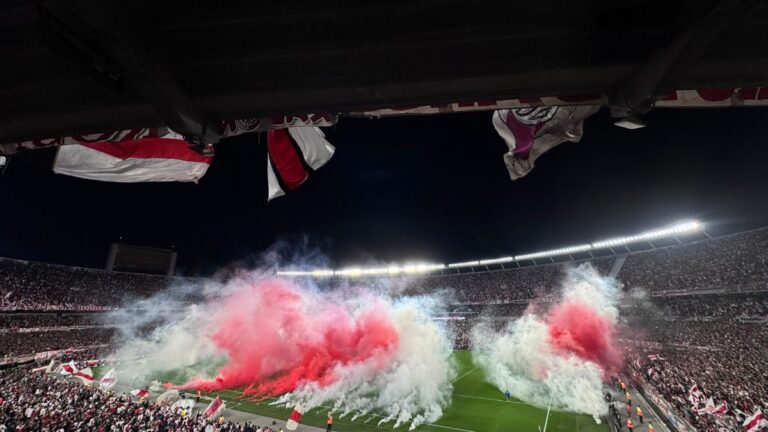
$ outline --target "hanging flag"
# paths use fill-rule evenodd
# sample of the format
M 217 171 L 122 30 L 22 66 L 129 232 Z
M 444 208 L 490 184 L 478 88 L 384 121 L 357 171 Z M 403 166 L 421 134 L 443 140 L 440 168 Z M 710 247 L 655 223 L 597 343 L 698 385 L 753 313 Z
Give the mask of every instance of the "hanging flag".
M 117 379 L 115 369 L 113 368 L 105 374 L 101 379 L 99 385 L 100 389 L 109 389 L 113 387 L 117 383 Z
M 74 362 L 75 361 L 71 361 L 67 364 L 62 364 L 60 367 L 59 373 L 66 376 L 70 375 L 74 375 L 78 370 Z
M 749 417 L 744 421 L 743 426 L 747 432 L 755 432 L 759 431 L 762 427 L 768 426 L 768 422 L 760 409 L 758 409 L 753 415 Z
M 205 410 L 203 414 L 204 418 L 210 418 L 214 417 L 220 413 L 224 407 L 224 402 L 217 396 L 209 405 Z
M 276 129 L 269 131 L 267 144 L 268 152 L 268 200 L 284 195 L 288 192 L 294 190 L 308 179 L 311 174 L 329 161 L 335 152 L 335 148 L 328 142 L 320 129 L 313 127 L 291 127 L 284 129 Z
M 297 430 L 300 420 L 305 412 L 305 408 L 300 404 L 296 404 L 286 424 L 286 429 L 290 431 Z
M 119 135 L 106 140 L 97 135 L 84 139 L 79 144 L 60 145 L 53 167 L 54 172 L 81 178 L 104 181 L 129 183 L 140 182 L 196 182 L 205 174 L 212 160 L 211 156 L 203 156 L 193 150 L 181 135 L 166 129 L 161 136 L 135 134 Z
M 543 154 L 564 141 L 579 142 L 583 133 L 583 120 L 599 110 L 600 105 L 578 105 L 576 106 L 547 106 L 527 108 L 498 110 L 494 112 L 492 122 L 497 132 L 508 146 L 509 152 L 505 154 L 504 159 L 511 178 L 515 180 L 528 174 L 534 167 L 535 160 Z
M 90 384 L 94 379 L 92 369 L 89 367 L 86 368 L 78 371 L 73 374 L 73 376 L 81 380 L 85 384 Z
M 130 392 L 133 396 L 141 398 L 149 396 L 151 393 L 149 390 L 145 389 L 135 389 Z

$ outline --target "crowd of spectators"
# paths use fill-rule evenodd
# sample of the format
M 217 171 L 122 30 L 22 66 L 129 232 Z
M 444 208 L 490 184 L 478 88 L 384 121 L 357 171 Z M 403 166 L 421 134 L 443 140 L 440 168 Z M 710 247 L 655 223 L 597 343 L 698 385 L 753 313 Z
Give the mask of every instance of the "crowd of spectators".
M 768 411 L 768 303 L 768 293 L 695 296 L 655 299 L 641 307 L 633 305 L 627 322 L 629 327 L 636 330 L 641 329 L 643 334 L 635 334 L 646 343 L 655 343 L 654 348 L 647 349 L 640 355 L 627 355 L 627 363 L 643 381 L 660 395 L 699 430 L 717 432 L 724 430 L 741 430 L 735 425 L 759 409 Z M 689 402 L 689 389 L 695 385 L 699 386 L 706 398 L 711 397 L 716 405 L 726 402 L 730 410 L 723 415 L 698 414 L 698 407 Z M 663 360 L 647 361 L 647 354 L 659 355 Z M 635 362 L 639 358 L 640 368 Z
M 25 368 L 16 368 L 0 372 L 0 431 L 40 430 L 44 431 L 123 432 L 167 431 L 209 431 L 214 429 L 218 432 L 272 432 L 268 426 L 264 428 L 250 423 L 239 424 L 219 418 L 206 418 L 199 412 L 182 414 L 181 408 L 174 409 L 169 405 L 153 404 L 146 400 L 136 400 L 129 395 L 101 391 L 94 387 L 87 387 L 78 382 L 65 381 L 55 376 L 29 370 Z
M 565 275 L 564 270 L 569 264 L 549 264 L 551 265 L 534 266 L 484 272 L 436 275 L 429 275 L 413 279 L 406 290 L 406 294 L 419 294 L 443 291 L 451 297 L 451 301 L 458 303 L 507 303 L 517 301 L 525 302 L 530 299 L 547 296 L 555 291 L 559 286 Z M 590 262 L 602 275 L 607 273 L 611 264 L 611 259 L 595 259 Z
M 637 287 L 653 292 L 706 290 L 713 289 L 741 290 L 748 291 L 768 287 L 768 228 L 723 237 L 628 256 L 619 275 L 620 280 L 629 288 Z
M 0 333 L 0 359 L 4 358 L 27 355 L 48 351 L 71 349 L 101 345 L 108 345 L 116 333 L 113 328 L 88 328 L 90 329 L 74 330 L 44 331 L 30 333 L 24 332 L 16 332 Z
M 34 312 L 30 313 L 25 312 L 23 313 L 0 313 L 0 333 L 16 331 L 23 329 L 48 328 L 82 326 L 100 326 L 107 322 L 103 313 L 39 313 Z
M 68 311 L 101 310 L 119 306 L 124 299 L 134 297 L 146 297 L 184 279 L 174 277 L 105 271 L 7 259 L 0 258 L 0 311 L 15 311 L 24 310 L 31 311 L 54 310 Z

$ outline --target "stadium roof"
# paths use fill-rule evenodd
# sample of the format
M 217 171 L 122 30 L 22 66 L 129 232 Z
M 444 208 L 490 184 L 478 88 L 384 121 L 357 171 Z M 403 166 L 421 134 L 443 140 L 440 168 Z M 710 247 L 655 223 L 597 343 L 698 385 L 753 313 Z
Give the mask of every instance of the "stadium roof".
M 609 94 L 613 105 L 631 110 L 670 90 L 768 85 L 768 9 L 760 0 L 652 0 L 597 2 L 558 0 L 531 2 L 444 0 L 368 2 L 209 2 L 182 0 L 13 0 L 0 3 L 0 143 L 162 125 L 201 141 L 215 142 L 217 133 L 208 126 L 224 119 L 318 112 L 343 112 L 408 105 L 556 95 Z
M 358 277 L 363 276 L 424 274 L 442 270 L 509 263 L 561 256 L 567 256 L 572 254 L 616 247 L 641 242 L 646 242 L 658 239 L 690 234 L 704 230 L 705 225 L 697 220 L 688 220 L 669 226 L 651 230 L 636 234 L 611 238 L 581 245 L 570 246 L 549 250 L 497 258 L 476 260 L 456 263 L 442 264 L 417 263 L 370 267 L 349 267 L 337 270 L 327 269 L 291 270 L 278 270 L 277 274 L 283 276 L 299 276 L 322 277 L 338 276 L 347 277 Z

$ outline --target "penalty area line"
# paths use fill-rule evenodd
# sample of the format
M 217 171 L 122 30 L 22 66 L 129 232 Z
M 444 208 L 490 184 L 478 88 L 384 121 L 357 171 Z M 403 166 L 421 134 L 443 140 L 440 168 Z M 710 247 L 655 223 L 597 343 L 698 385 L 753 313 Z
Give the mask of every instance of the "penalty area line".
M 466 432 L 476 432 L 472 430 L 458 428 L 429 423 L 430 424 L 424 424 L 425 426 L 429 426 L 433 427 L 442 428 L 459 431 Z

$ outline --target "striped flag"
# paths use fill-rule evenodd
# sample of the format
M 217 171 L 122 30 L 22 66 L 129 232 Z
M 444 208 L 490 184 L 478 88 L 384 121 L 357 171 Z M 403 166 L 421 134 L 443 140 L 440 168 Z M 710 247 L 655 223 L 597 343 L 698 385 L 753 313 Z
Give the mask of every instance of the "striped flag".
M 224 402 L 217 396 L 209 405 L 205 410 L 203 414 L 204 418 L 210 418 L 214 417 L 220 413 L 224 407 Z
M 268 152 L 267 164 L 268 176 L 268 201 L 276 198 L 296 189 L 308 179 L 311 174 L 329 161 L 335 152 L 334 146 L 329 143 L 320 129 L 315 127 L 292 127 L 284 129 L 274 129 L 269 131 L 267 144 Z
M 759 408 L 753 415 L 749 417 L 744 421 L 743 426 L 747 432 L 756 432 L 768 425 L 764 415 Z
M 206 173 L 212 159 L 210 156 L 204 156 L 194 151 L 181 135 L 167 129 L 162 136 L 153 133 L 146 136 L 131 134 L 110 136 L 105 140 L 98 134 L 88 139 L 83 138 L 79 144 L 60 145 L 53 167 L 54 172 L 81 178 L 94 180 L 129 183 L 138 182 L 196 182 Z
M 66 364 L 62 364 L 60 367 L 59 373 L 62 375 L 68 376 L 70 375 L 74 375 L 78 370 L 74 362 L 75 361 L 70 361 L 70 362 Z
M 290 431 L 297 430 L 300 420 L 305 412 L 305 408 L 300 404 L 296 404 L 286 424 L 286 429 Z
M 141 398 L 149 396 L 151 394 L 150 390 L 144 389 L 135 389 L 130 392 L 133 396 Z
M 86 368 L 78 371 L 73 374 L 73 376 L 81 380 L 85 384 L 90 384 L 94 379 L 93 373 L 91 367 Z

